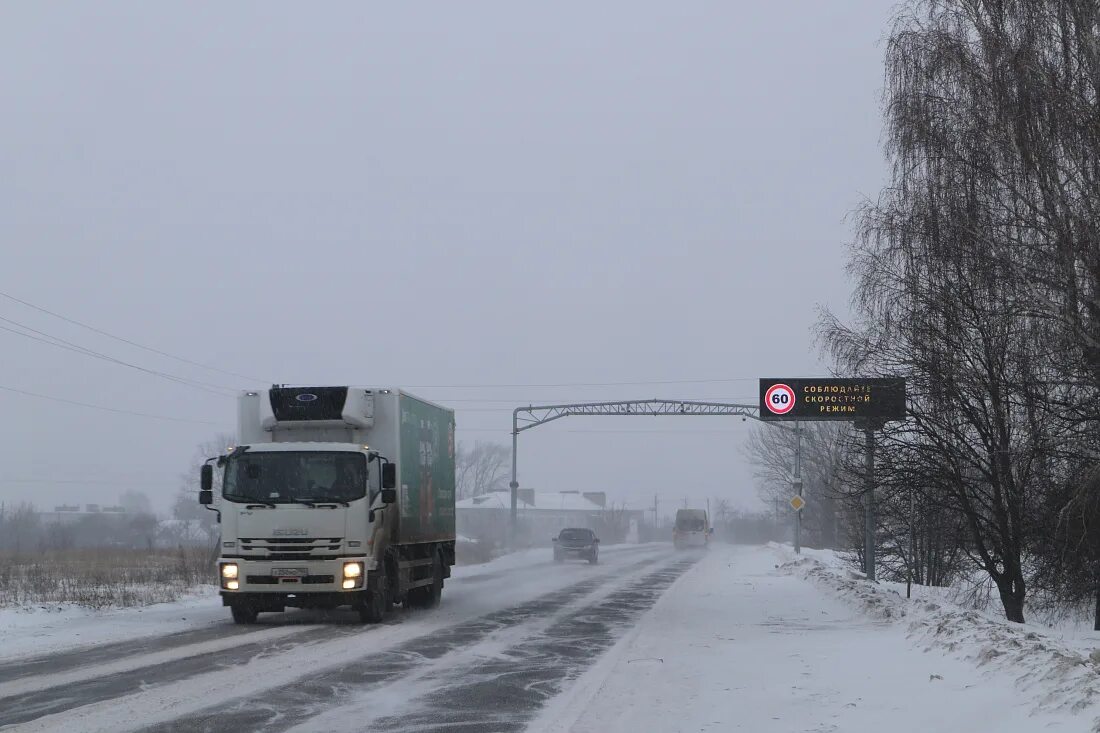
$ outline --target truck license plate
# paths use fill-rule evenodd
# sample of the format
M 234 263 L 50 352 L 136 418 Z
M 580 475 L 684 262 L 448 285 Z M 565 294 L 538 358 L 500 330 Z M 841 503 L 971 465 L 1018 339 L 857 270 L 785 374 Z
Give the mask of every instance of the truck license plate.
M 303 577 L 309 574 L 306 568 L 273 568 L 271 571 L 271 575 L 275 577 Z

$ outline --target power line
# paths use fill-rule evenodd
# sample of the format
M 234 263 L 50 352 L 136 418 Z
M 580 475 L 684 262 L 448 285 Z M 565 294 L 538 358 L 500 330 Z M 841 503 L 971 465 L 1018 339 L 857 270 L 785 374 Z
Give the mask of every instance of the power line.
M 610 429 L 571 429 L 567 430 L 553 430 L 548 432 L 585 433 L 604 433 L 625 434 L 636 433 L 641 434 L 645 433 L 664 434 L 720 434 L 739 435 L 744 434 L 740 431 L 724 430 L 686 429 L 687 430 L 657 429 L 615 430 Z
M 717 429 L 713 430 L 695 429 L 676 430 L 672 429 L 624 429 L 620 430 L 614 429 L 551 429 L 547 432 L 562 433 L 585 433 L 630 434 L 712 434 L 743 435 L 743 431 Z M 511 431 L 507 429 L 469 428 L 458 426 L 455 431 L 466 432 L 497 433 L 504 435 L 511 435 Z
M 562 398 L 546 398 L 537 400 L 516 398 L 511 399 L 505 398 L 463 398 L 433 397 L 432 400 L 441 404 L 458 403 L 493 404 L 503 404 L 523 407 L 544 404 L 558 404 Z M 758 399 L 758 395 L 748 396 L 730 397 L 726 396 L 712 397 L 702 397 L 680 398 L 686 401 L 711 401 L 715 400 L 735 402 L 752 402 Z
M 7 318 L 0 317 L 0 320 L 31 332 L 28 333 L 0 325 L 0 330 L 22 336 L 29 339 L 134 369 L 155 376 L 221 396 L 230 396 L 235 393 L 233 389 L 225 386 L 195 380 L 147 368 L 106 355 L 35 329 Z
M 0 484 L 17 484 L 76 485 L 102 485 L 135 486 L 165 485 L 166 483 L 163 479 L 150 481 L 144 481 L 136 479 L 122 479 L 118 480 L 104 479 L 50 479 L 28 478 L 0 478 Z
M 0 385 L 0 390 L 36 398 L 114 413 L 167 421 L 218 426 L 220 423 L 167 416 L 126 410 L 76 401 L 58 397 L 36 393 Z
M 532 384 L 461 384 L 439 385 L 409 385 L 409 389 L 440 389 L 453 388 L 457 389 L 476 388 L 544 388 L 590 387 L 633 386 L 724 383 L 739 382 L 759 382 L 759 377 L 740 378 L 667 380 L 578 383 Z
M 0 296 L 24 306 L 101 335 L 137 348 L 187 364 L 229 376 L 237 377 L 255 383 L 270 383 L 272 380 L 262 380 L 198 362 L 151 347 L 136 342 L 110 333 L 103 330 L 52 311 L 6 293 L 0 291 Z

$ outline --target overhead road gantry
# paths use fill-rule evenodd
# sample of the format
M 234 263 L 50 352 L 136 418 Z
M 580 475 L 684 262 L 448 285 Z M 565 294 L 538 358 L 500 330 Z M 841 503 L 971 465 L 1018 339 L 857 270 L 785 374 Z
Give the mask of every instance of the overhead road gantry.
M 518 500 L 517 459 L 519 433 L 567 416 L 674 416 L 678 415 L 705 416 L 739 416 L 743 418 L 759 419 L 758 405 L 705 401 L 683 400 L 645 399 L 618 401 L 573 403 L 519 407 L 513 411 L 511 502 L 511 525 L 513 532 L 516 528 Z

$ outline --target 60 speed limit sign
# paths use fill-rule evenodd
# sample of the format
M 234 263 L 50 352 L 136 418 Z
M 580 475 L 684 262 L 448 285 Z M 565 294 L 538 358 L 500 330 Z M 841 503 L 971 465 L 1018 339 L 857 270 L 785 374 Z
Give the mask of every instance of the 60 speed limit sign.
M 766 408 L 772 413 L 776 415 L 783 415 L 794 409 L 796 403 L 795 392 L 791 387 L 785 384 L 779 383 L 771 386 L 766 392 L 764 398 Z

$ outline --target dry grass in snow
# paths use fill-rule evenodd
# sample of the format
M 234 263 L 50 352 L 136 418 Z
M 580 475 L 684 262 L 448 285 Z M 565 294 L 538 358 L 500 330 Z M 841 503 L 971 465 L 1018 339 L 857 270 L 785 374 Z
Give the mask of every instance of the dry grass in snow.
M 42 604 L 73 604 L 94 609 L 140 606 L 176 600 L 196 586 L 211 583 L 215 577 L 209 550 L 202 548 L 181 548 L 173 550 L 92 549 L 30 553 L 0 553 L 0 607 Z

